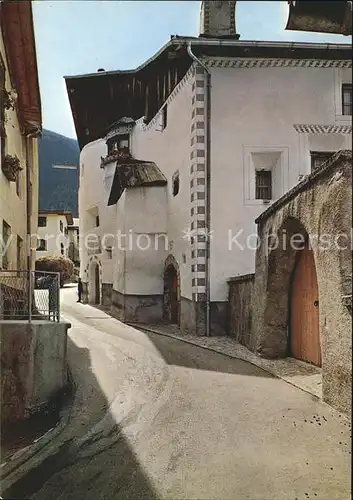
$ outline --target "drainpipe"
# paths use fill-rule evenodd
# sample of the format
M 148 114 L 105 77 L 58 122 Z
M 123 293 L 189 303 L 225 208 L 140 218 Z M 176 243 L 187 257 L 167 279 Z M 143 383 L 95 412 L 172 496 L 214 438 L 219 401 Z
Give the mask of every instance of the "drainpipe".
M 198 58 L 195 55 L 192 51 L 191 42 L 188 42 L 187 49 L 187 53 L 191 58 L 204 69 L 206 76 L 206 149 L 205 153 L 206 161 L 206 193 L 205 197 L 206 207 L 205 222 L 206 244 L 206 263 L 205 267 L 206 283 L 206 336 L 210 336 L 210 240 L 211 218 L 211 212 L 210 208 L 211 204 L 211 72 L 203 62 Z
M 29 158 L 29 149 L 30 139 L 37 137 L 41 134 L 40 129 L 36 131 L 26 135 L 25 153 L 26 167 L 26 215 L 27 249 L 27 268 L 29 279 L 28 285 L 29 287 L 28 303 L 29 311 L 29 323 L 33 322 L 32 321 L 32 290 L 33 286 L 32 265 L 32 259 L 31 236 L 32 232 L 31 225 L 31 211 L 32 205 L 30 184 L 31 178 L 31 172 L 30 166 L 32 159 Z

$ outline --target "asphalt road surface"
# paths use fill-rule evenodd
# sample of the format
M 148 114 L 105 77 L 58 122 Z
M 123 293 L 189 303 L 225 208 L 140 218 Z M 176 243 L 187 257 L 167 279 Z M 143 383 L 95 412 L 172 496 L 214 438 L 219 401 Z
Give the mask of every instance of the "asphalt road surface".
M 12 489 L 10 498 L 33 498 L 37 500 L 169 499 L 299 500 L 306 499 L 348 500 L 350 496 L 350 426 L 347 420 L 308 394 L 250 364 L 166 337 L 144 333 L 121 323 L 93 307 L 76 303 L 75 288 L 66 288 L 62 291 L 63 299 L 62 314 L 72 324 L 68 344 L 69 362 L 76 386 L 70 421 L 64 432 L 50 444 L 53 454 Z

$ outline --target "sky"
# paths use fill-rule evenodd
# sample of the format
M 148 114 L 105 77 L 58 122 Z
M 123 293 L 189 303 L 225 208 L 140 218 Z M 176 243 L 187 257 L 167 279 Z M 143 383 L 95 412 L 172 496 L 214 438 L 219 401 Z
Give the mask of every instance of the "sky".
M 35 0 L 33 5 L 36 45 L 43 118 L 43 127 L 71 138 L 76 138 L 75 130 L 65 86 L 64 76 L 93 73 L 102 67 L 106 70 L 133 69 L 148 59 L 170 40 L 170 35 L 198 36 L 198 29 L 201 2 L 188 0 L 181 1 L 73 0 Z M 321 42 L 328 43 L 351 43 L 352 38 L 341 35 L 322 34 L 288 31 L 284 30 L 288 16 L 288 1 L 238 1 L 236 5 L 236 29 L 242 40 Z

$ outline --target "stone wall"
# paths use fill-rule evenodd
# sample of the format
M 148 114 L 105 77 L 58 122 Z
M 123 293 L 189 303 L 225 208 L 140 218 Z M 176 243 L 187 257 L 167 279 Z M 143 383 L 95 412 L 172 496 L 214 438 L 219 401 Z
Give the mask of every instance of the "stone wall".
M 319 325 L 321 348 L 323 383 L 323 400 L 342 411 L 351 413 L 352 358 L 351 287 L 352 265 L 351 239 L 352 215 L 352 155 L 351 151 L 341 151 L 325 164 L 274 204 L 257 219 L 258 228 L 261 244 L 257 251 L 253 306 L 254 310 L 250 343 L 249 347 L 259 355 L 269 358 L 283 357 L 289 355 L 289 293 L 296 252 L 288 245 L 284 248 L 281 238 L 285 236 L 287 243 L 292 235 L 296 233 L 309 235 L 315 261 L 319 295 Z M 269 252 L 266 243 L 271 235 L 278 235 L 280 242 L 277 248 Z M 326 234 L 326 243 L 320 240 Z
M 41 409 L 56 392 L 64 388 L 67 383 L 67 332 L 70 327 L 68 323 L 57 323 L 45 321 L 35 321 L 31 324 L 25 321 L 0 321 L 1 354 L 1 423 L 8 423 L 24 419 L 37 410 Z
M 101 294 L 101 302 L 103 306 L 111 306 L 111 302 L 113 285 L 110 283 L 102 283 Z
M 113 289 L 111 297 L 111 315 L 120 320 L 120 321 L 146 324 L 151 323 L 160 323 L 163 315 L 163 295 L 129 295 L 123 294 Z
M 236 341 L 248 347 L 250 344 L 250 339 L 252 316 L 252 299 L 255 275 L 253 273 L 228 279 L 229 291 L 229 325 L 228 332 L 230 336 L 234 337 Z

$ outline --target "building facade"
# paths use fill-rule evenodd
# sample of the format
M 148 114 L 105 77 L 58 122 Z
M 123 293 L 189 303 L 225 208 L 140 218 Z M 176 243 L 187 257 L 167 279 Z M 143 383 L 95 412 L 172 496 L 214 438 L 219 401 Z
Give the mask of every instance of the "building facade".
M 36 241 L 28 239 L 26 235 L 35 234 L 38 214 L 38 159 L 37 138 L 41 131 L 42 124 L 40 95 L 39 90 L 31 2 L 1 2 L 0 7 L 0 134 L 1 141 L 0 150 L 0 218 L 2 241 L 2 250 L 0 258 L 0 268 L 5 269 L 25 269 L 34 264 Z
M 68 257 L 70 244 L 69 231 L 69 227 L 73 225 L 73 220 L 71 212 L 49 211 L 39 211 L 38 218 L 37 243 L 36 258 L 37 259 L 44 257 Z
M 76 267 L 79 267 L 80 262 L 79 249 L 79 219 L 74 217 L 72 225 L 67 226 L 68 236 L 69 247 L 68 248 L 68 256 L 74 263 Z
M 223 334 L 227 328 L 228 277 L 254 273 L 257 235 L 255 220 L 266 208 L 285 194 L 334 152 L 351 148 L 352 104 L 351 47 L 347 45 L 240 41 L 233 25 L 218 26 L 210 10 L 202 15 L 201 37 L 195 38 L 174 37 L 151 59 L 133 72 L 100 72 L 66 79 L 67 87 L 81 149 L 80 208 L 81 235 L 97 234 L 101 242 L 93 251 L 81 245 L 82 264 L 81 277 L 87 288 L 87 300 L 111 302 L 113 314 L 126 321 L 170 321 L 199 334 Z M 140 165 L 153 164 L 159 169 L 153 173 L 161 182 L 157 185 L 131 174 L 137 161 Z M 94 92 L 99 106 L 90 111 L 90 96 Z M 114 90 L 108 95 L 104 90 L 108 84 Z M 106 244 L 106 234 L 110 234 L 111 242 Z M 124 234 L 124 244 L 116 237 Z M 98 216 L 99 226 L 93 226 Z

